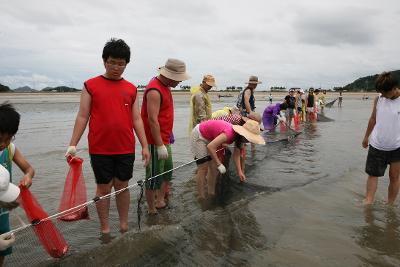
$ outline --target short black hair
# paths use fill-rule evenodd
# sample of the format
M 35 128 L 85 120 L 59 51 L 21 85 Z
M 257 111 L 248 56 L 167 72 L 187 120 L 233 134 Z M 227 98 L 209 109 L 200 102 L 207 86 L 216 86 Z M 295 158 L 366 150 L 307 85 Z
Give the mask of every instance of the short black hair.
M 393 76 L 391 72 L 384 72 L 378 76 L 375 82 L 375 88 L 377 92 L 388 92 L 392 90 L 399 85 L 399 83 L 397 79 Z
M 126 44 L 124 40 L 121 39 L 111 38 L 105 45 L 103 49 L 102 57 L 104 62 L 110 57 L 112 57 L 118 59 L 125 59 L 126 63 L 130 63 L 130 47 Z
M 7 102 L 3 102 L 5 103 L 0 104 L 0 133 L 3 134 L 14 135 L 17 133 L 20 121 L 20 115 L 15 109 L 12 105 Z

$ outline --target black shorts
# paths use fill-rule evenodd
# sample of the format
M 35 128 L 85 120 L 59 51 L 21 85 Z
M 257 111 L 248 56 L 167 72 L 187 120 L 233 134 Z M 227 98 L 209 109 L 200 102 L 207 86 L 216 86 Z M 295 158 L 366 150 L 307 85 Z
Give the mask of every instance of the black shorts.
M 368 155 L 367 157 L 365 170 L 368 175 L 378 177 L 384 176 L 388 164 L 389 164 L 400 161 L 400 148 L 397 149 L 392 151 L 385 151 L 377 149 L 370 145 L 369 146 Z
M 301 107 L 297 107 L 297 111 L 300 112 L 302 112 L 302 108 Z
M 97 185 L 98 184 L 109 184 L 114 177 L 121 181 L 127 181 L 131 179 L 133 175 L 133 169 L 135 156 L 133 153 L 131 154 L 109 155 L 93 154 L 90 155 L 92 169 L 93 169 Z

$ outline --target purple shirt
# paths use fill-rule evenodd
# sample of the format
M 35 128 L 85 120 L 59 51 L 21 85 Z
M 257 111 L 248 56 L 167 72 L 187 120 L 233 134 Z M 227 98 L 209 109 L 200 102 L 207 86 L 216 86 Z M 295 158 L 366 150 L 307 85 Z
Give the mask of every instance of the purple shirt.
M 263 117 L 267 117 L 268 115 L 268 117 L 272 116 L 274 117 L 278 115 L 280 111 L 280 105 L 282 104 L 278 103 L 274 105 L 270 105 L 264 109 L 263 116 Z
M 208 120 L 210 121 L 205 121 L 200 123 L 199 128 L 199 130 L 202 136 L 206 139 L 211 142 L 213 140 L 222 133 L 224 133 L 227 137 L 227 141 L 225 142 L 229 144 L 233 143 L 236 134 L 232 127 L 232 126 L 233 125 L 228 122 L 221 120 Z

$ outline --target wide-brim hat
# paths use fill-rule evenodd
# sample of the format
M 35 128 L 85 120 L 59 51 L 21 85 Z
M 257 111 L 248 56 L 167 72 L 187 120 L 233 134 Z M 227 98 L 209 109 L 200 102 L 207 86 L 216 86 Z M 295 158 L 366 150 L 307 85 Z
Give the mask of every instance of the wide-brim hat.
M 261 131 L 260 128 L 259 123 L 253 120 L 249 119 L 248 119 L 243 126 L 237 125 L 232 125 L 234 131 L 244 137 L 250 142 L 256 144 L 260 144 L 265 145 L 265 141 L 263 137 L 260 135 Z
M 11 202 L 15 201 L 18 197 L 20 193 L 20 188 L 15 185 L 11 183 L 10 182 L 10 175 L 8 171 L 5 167 L 0 164 L 0 201 L 7 202 Z
M 258 80 L 258 77 L 256 76 L 250 76 L 249 81 L 248 80 L 247 84 L 261 84 L 262 82 Z
M 261 121 L 261 117 L 260 113 L 252 111 L 248 114 L 248 119 L 250 119 L 255 121 L 259 123 L 260 125 Z
M 212 87 L 216 87 L 216 82 L 214 76 L 207 74 L 209 75 L 205 75 L 203 78 L 203 82 L 204 82 L 208 85 Z
M 163 76 L 167 78 L 175 81 L 179 81 L 179 82 L 187 80 L 191 78 L 187 73 L 186 70 L 186 65 L 183 61 L 176 59 L 168 59 L 164 66 L 158 68 L 159 73 Z

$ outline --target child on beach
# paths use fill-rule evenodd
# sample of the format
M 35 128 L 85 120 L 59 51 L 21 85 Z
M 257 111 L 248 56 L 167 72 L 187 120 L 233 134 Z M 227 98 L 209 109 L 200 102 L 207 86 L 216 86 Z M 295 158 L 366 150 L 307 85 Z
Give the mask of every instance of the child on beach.
M 218 172 L 222 174 L 226 172 L 226 168 L 219 159 L 217 155 L 217 150 L 234 142 L 235 142 L 235 147 L 233 156 L 233 160 L 235 164 L 237 173 L 241 181 L 247 180 L 241 167 L 240 160 L 240 149 L 243 143 L 248 141 L 255 144 L 266 144 L 263 138 L 260 134 L 260 130 L 259 123 L 253 120 L 245 118 L 246 121 L 243 126 L 233 125 L 228 122 L 221 120 L 211 120 L 200 123 L 192 130 L 191 146 L 192 153 L 198 166 L 196 177 L 198 194 L 199 199 L 205 199 L 205 194 L 204 190 L 205 178 L 207 175 L 207 168 L 210 167 L 210 172 L 207 183 L 209 198 L 215 196 L 215 183 Z
M 283 121 L 283 118 L 280 118 L 280 111 L 282 110 L 286 110 L 287 108 L 287 104 L 285 103 L 278 103 L 276 104 L 267 106 L 264 110 L 262 117 L 262 121 L 264 126 L 264 130 L 272 130 L 276 127 L 278 119 Z
M 342 107 L 343 96 L 342 95 L 342 91 L 339 92 L 338 103 L 338 107 Z
M 364 138 L 361 145 L 365 148 L 369 147 L 365 170 L 368 175 L 366 196 L 363 204 L 372 204 L 373 202 L 378 183 L 378 177 L 383 176 L 388 164 L 390 165 L 389 171 L 388 204 L 392 206 L 399 192 L 400 166 L 400 92 L 398 80 L 389 72 L 384 72 L 377 78 L 375 86 L 380 95 L 374 100 L 374 104 L 372 112 Z
M 34 175 L 34 170 L 17 147 L 12 142 L 18 130 L 20 119 L 20 115 L 11 104 L 5 103 L 0 104 L 0 165 L 8 171 L 9 178 L 9 182 L 12 180 L 12 162 L 16 163 L 24 175 L 20 181 L 19 185 L 30 187 L 32 183 L 32 179 Z M 6 202 L 10 202 L 16 199 L 19 194 L 19 190 L 16 186 L 9 183 L 5 187 L 3 183 L 0 184 L 0 201 Z M 0 234 L 2 234 L 10 231 L 9 218 L 8 210 L 2 208 L 0 211 Z M 12 254 L 12 248 L 2 247 L 5 249 L 0 251 L 0 266 L 2 266 L 4 261 L 4 256 Z

